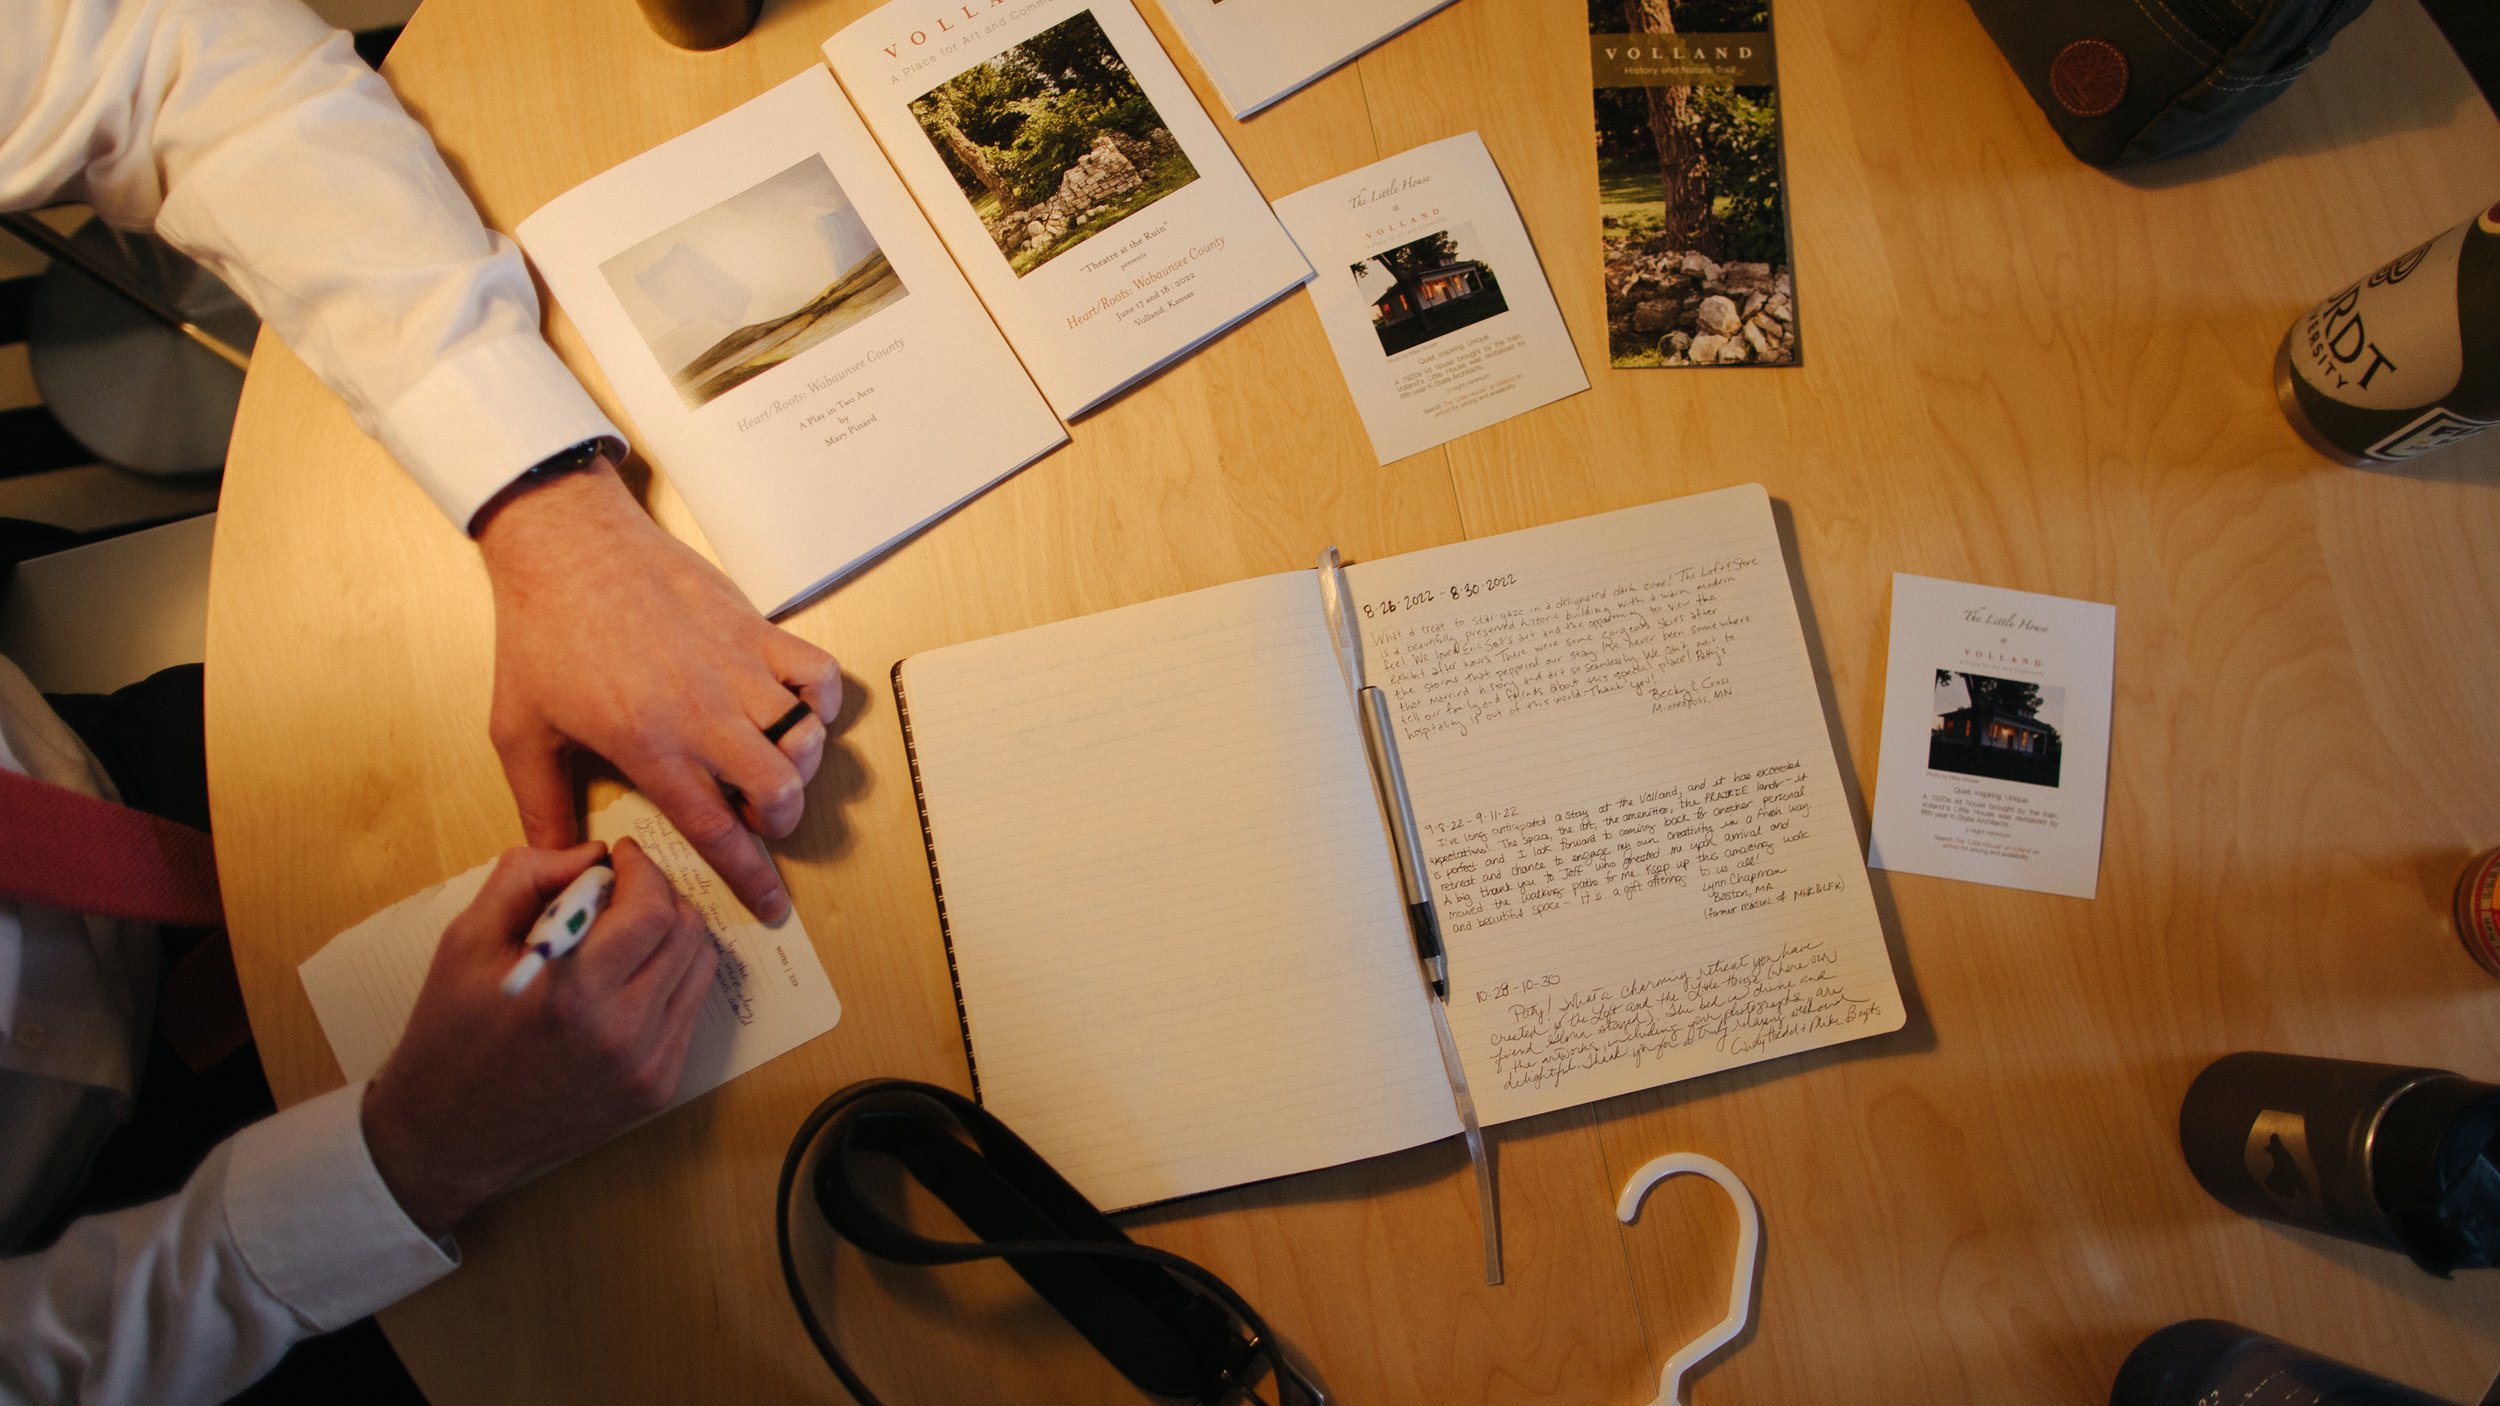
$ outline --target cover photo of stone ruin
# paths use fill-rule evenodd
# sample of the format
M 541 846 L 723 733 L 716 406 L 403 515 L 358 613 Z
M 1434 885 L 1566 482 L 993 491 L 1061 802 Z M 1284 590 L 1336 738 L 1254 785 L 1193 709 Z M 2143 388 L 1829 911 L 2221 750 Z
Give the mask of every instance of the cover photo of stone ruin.
M 910 103 L 911 110 L 1015 273 L 1020 277 L 1196 179 L 1198 174 L 1091 12 L 1082 12 L 950 78 Z
M 1794 364 L 1799 352 L 1784 196 L 1776 87 L 1724 82 L 1595 88 L 1601 231 L 1611 364 L 1620 367 Z M 1761 76 L 1769 79 L 1769 0 L 1587 0 L 1591 37 L 1616 36 L 1671 53 L 1679 43 L 1707 56 L 1727 51 L 1719 39 L 1759 40 Z
M 814 155 L 610 257 L 599 268 L 626 313 L 690 410 L 774 369 L 905 297 L 907 290 L 820 155 Z

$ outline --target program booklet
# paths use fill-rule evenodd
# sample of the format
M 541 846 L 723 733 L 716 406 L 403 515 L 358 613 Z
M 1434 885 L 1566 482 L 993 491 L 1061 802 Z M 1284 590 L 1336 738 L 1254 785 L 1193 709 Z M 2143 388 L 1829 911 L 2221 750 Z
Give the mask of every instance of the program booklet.
M 1306 85 L 1451 3 L 1447 0 L 1159 0 L 1235 118 L 1245 118 Z
M 524 219 L 516 233 L 607 376 L 642 447 L 680 490 L 732 578 L 767 615 L 788 609 L 1066 439 L 1062 427 L 1301 282 L 1310 271 L 1128 0 L 895 2 L 843 29 L 825 45 L 832 69 L 811 68 L 718 118 L 582 183 Z
M 911 656 L 894 678 L 977 1095 L 1099 1205 L 1123 1208 L 1370 1157 L 1459 1133 L 1389 842 L 1316 570 L 1261 577 Z M 1356 564 L 1346 569 L 1370 679 L 1385 690 L 1447 948 L 1451 1025 L 1485 1126 L 1897 1029 L 1905 1018 L 1817 691 L 1767 493 L 1748 485 Z
M 1800 358 L 1769 0 L 1588 0 L 1605 303 L 1612 365 L 1623 368 L 1795 364 Z
M 1479 133 L 1470 132 L 1424 145 L 1278 199 L 1274 208 L 1316 269 L 1311 297 L 1380 462 L 1387 463 L 1588 388 L 1588 382 L 1516 207 Z
M 896 0 L 837 32 L 824 46 L 832 71 L 1051 405 L 1063 418 L 1082 414 L 1309 278 L 1311 270 L 1129 0 Z

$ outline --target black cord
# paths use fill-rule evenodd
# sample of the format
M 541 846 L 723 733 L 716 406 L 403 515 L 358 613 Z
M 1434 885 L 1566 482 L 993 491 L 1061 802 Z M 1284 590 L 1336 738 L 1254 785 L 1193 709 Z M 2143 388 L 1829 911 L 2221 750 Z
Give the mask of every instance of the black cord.
M 788 1148 L 778 1182 L 776 1214 L 779 1255 L 787 1289 L 809 1337 L 831 1371 L 860 1406 L 884 1406 L 880 1398 L 862 1381 L 835 1347 L 817 1317 L 799 1277 L 790 1235 L 789 1206 L 792 1189 L 806 1154 L 849 1093 L 844 1090 L 827 1098 L 810 1114 Z
M 1216 1274 L 1181 1256 L 1151 1246 L 1087 1239 L 1035 1239 L 964 1243 L 918 1238 L 928 1263 L 964 1263 L 1023 1256 L 1072 1255 L 1146 1263 L 1175 1274 L 1231 1312 L 1251 1332 L 1253 1357 L 1266 1356 L 1281 1385 L 1286 1378 L 1281 1351 L 1269 1326 L 1251 1305 Z M 885 1080 L 851 1086 L 824 1099 L 803 1123 L 787 1149 L 777 1185 L 776 1210 L 777 1245 L 786 1286 L 801 1322 L 824 1362 L 860 1406 L 885 1406 L 831 1341 L 799 1276 L 790 1228 L 790 1201 L 801 1167 L 825 1128 L 845 1107 L 864 1097 L 903 1090 L 943 1096 L 944 1091 L 899 1080 Z M 1245 1395 L 1255 1377 L 1246 1373 L 1230 1388 Z

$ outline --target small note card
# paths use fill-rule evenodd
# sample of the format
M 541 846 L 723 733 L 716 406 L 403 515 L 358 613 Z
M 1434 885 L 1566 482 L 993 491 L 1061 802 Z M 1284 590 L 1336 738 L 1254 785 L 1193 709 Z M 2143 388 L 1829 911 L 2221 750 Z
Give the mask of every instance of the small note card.
M 653 803 L 630 792 L 590 816 L 589 837 L 609 843 L 632 837 L 702 917 L 719 959 L 710 992 L 700 1012 L 673 1108 L 833 1028 L 842 1011 L 805 927 L 795 915 L 774 929 L 756 920 Z M 300 964 L 298 975 L 344 1073 L 350 1081 L 372 1078 L 399 1042 L 445 926 L 471 904 L 494 866 L 491 860 L 387 908 L 345 931 Z
M 1879 868 L 2087 898 L 2096 894 L 2106 788 L 2114 657 L 2115 609 L 2110 605 L 1896 573 L 1894 584 L 1884 720 L 1868 863 Z
M 1380 462 L 1386 464 L 1588 388 L 1586 377 L 1514 203 L 1479 134 L 1469 132 L 1414 149 L 1279 199 L 1274 210 L 1316 270 L 1311 295 Z

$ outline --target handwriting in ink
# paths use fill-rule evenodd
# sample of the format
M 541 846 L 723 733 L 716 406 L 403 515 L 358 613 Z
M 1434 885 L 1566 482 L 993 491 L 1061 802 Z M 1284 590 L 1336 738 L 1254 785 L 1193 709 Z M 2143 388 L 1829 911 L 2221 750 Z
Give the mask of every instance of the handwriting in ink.
M 1805 1036 L 1861 1025 L 1879 1013 L 1873 997 L 1853 994 L 1838 973 L 1839 955 L 1821 940 L 1792 940 L 1771 951 L 1724 957 L 1650 977 L 1511 1001 L 1491 1038 L 1493 1067 L 1505 1090 L 1553 1087 L 1574 1072 L 1630 1061 L 1634 1064 L 1701 1045 L 1724 1057 L 1748 1057 Z
M 1589 590 L 1541 602 L 1471 604 L 1475 597 L 1516 584 L 1514 577 L 1497 577 L 1440 591 L 1417 592 L 1372 603 L 1400 619 L 1367 640 L 1381 662 L 1381 676 L 1396 702 L 1402 735 L 1420 740 L 1469 735 L 1475 727 L 1610 694 L 1647 702 L 1652 713 L 1680 712 L 1730 700 L 1739 693 L 1731 659 L 1733 636 L 1754 617 L 1725 603 L 1731 586 L 1762 563 L 1756 556 L 1737 556 L 1674 570 L 1640 582 Z

